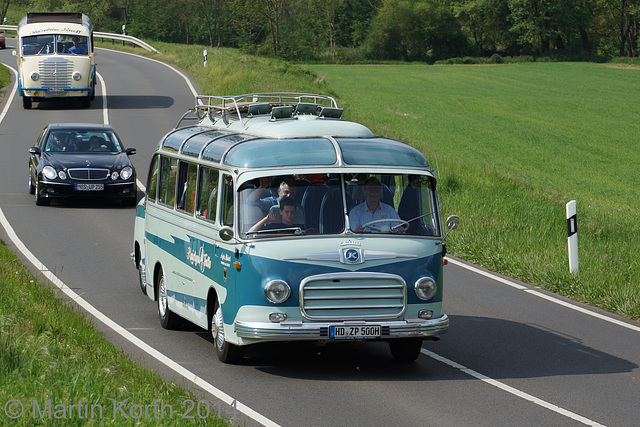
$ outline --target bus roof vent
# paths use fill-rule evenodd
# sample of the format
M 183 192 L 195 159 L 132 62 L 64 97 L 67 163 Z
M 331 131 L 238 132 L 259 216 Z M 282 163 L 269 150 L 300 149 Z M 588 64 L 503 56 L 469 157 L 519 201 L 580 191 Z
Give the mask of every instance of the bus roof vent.
M 320 112 L 320 117 L 327 118 L 333 118 L 337 119 L 341 118 L 342 112 L 343 114 L 343 108 L 323 107 Z
M 273 107 L 271 113 L 271 119 L 273 120 L 285 118 L 291 118 L 293 114 L 293 108 L 290 106 L 281 106 L 277 107 Z
M 260 115 L 264 115 L 269 113 L 270 104 L 268 103 L 257 103 L 255 104 L 250 104 L 248 107 L 248 116 Z
M 318 104 L 312 103 L 299 102 L 296 106 L 295 113 L 297 115 L 304 114 L 317 115 L 318 113 Z

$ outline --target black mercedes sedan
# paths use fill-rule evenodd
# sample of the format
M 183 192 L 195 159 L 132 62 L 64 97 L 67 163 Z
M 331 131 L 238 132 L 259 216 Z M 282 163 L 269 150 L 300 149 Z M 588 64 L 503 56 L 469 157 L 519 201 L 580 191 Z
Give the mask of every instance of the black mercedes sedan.
M 135 206 L 137 199 L 136 172 L 128 156 L 135 154 L 136 150 L 132 148 L 125 149 L 114 129 L 110 125 L 75 123 L 48 124 L 39 136 L 35 146 L 29 148 L 29 192 L 35 195 L 36 205 L 47 205 L 53 200 L 81 197 L 121 199 L 124 205 Z

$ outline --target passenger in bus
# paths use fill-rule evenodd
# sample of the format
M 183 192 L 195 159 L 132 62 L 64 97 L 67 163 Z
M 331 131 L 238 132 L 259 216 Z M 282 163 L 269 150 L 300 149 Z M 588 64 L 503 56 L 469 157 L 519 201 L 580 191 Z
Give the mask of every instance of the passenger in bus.
M 380 201 L 382 196 L 382 189 L 380 181 L 374 177 L 369 177 L 365 182 L 364 193 L 365 201 L 352 208 L 349 214 L 350 228 L 357 233 L 364 233 L 365 231 L 379 233 L 380 231 L 373 229 L 363 228 L 363 225 L 369 222 L 377 220 L 391 219 L 400 220 L 399 216 L 393 207 Z M 401 233 L 405 231 L 402 226 L 398 227 L 400 221 L 390 221 L 388 222 L 382 222 L 375 225 L 378 229 L 388 227 L 393 233 Z
M 279 209 L 281 221 L 277 222 L 276 214 L 272 213 L 268 214 L 247 231 L 250 233 L 254 233 L 261 230 L 277 230 L 290 229 L 294 227 L 304 228 L 303 224 L 298 224 L 294 223 L 296 215 L 297 207 L 296 201 L 289 197 L 287 197 L 280 200 Z
M 270 196 L 258 199 L 258 198 L 267 187 L 268 178 L 260 178 L 260 186 L 253 192 L 249 198 L 250 203 L 260 208 L 264 214 L 272 214 L 276 215 L 275 221 L 280 221 L 280 216 L 278 207 L 283 199 L 288 198 L 295 200 L 297 189 L 294 178 L 289 177 L 282 179 L 277 191 L 278 196 Z M 303 209 L 300 206 L 296 204 L 296 223 L 305 224 Z
M 72 42 L 73 42 L 73 46 L 69 48 L 69 53 L 77 55 L 86 55 L 87 51 L 80 45 L 80 41 L 78 37 L 76 36 L 77 37 L 73 37 Z

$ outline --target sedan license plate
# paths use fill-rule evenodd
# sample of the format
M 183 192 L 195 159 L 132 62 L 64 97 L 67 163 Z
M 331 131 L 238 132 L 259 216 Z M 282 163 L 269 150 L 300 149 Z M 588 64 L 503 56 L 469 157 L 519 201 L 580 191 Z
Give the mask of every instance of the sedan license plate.
M 76 190 L 81 191 L 100 191 L 104 190 L 104 184 L 76 184 Z
M 381 325 L 346 325 L 344 326 L 330 326 L 330 338 L 339 339 L 362 339 L 379 338 L 381 335 Z

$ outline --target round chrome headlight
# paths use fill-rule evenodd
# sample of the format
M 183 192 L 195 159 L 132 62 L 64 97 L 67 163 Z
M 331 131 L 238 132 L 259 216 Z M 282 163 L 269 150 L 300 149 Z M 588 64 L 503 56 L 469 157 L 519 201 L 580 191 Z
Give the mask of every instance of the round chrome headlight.
M 129 165 L 121 170 L 120 175 L 123 180 L 127 180 L 131 178 L 133 174 L 133 170 Z
M 119 176 L 119 173 L 116 171 L 111 174 L 111 179 L 113 180 L 117 180 Z
M 265 290 L 265 295 L 268 300 L 273 303 L 281 303 L 287 300 L 290 295 L 290 287 L 285 281 L 281 280 L 274 280 L 266 284 Z
M 30 74 L 30 78 L 34 81 L 38 81 L 39 79 L 39 74 L 37 72 L 33 72 Z
M 66 173 L 62 170 L 59 172 L 58 173 L 58 177 L 62 180 L 66 180 L 67 178 L 67 177 Z
M 436 281 L 429 277 L 423 277 L 416 281 L 414 289 L 416 294 L 420 299 L 425 300 L 429 300 L 434 297 L 437 291 L 437 286 Z
M 55 179 L 57 175 L 56 171 L 53 167 L 49 166 L 45 166 L 42 171 L 42 174 L 48 179 Z
M 81 73 L 76 71 L 77 72 L 74 72 L 72 76 L 75 81 L 77 81 L 81 80 L 82 76 Z

